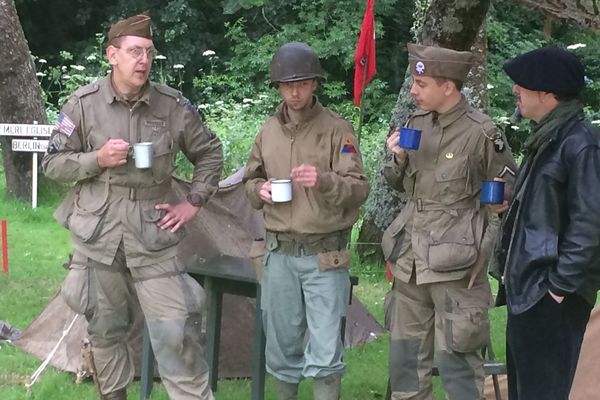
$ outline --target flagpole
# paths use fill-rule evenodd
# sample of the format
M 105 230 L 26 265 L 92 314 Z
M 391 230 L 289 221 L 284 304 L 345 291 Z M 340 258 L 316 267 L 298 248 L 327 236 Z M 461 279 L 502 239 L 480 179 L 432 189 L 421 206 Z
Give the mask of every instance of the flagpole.
M 368 58 L 364 56 L 361 59 L 361 64 L 363 65 L 362 84 L 361 86 L 363 90 L 362 90 L 360 98 L 359 115 L 359 123 L 357 131 L 357 137 L 358 143 L 360 146 L 361 138 L 361 132 L 363 123 L 364 115 L 364 104 L 365 88 L 366 90 L 365 84 L 367 71 L 367 67 L 366 63 Z

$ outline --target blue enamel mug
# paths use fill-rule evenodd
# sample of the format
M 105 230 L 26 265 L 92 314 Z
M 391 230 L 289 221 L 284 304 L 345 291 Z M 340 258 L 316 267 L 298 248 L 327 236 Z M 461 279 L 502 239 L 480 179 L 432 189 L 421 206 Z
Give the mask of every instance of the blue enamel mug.
M 486 204 L 502 204 L 504 200 L 504 194 L 505 182 L 501 181 L 488 180 L 484 180 L 482 184 L 480 195 L 480 199 L 481 203 Z
M 412 150 L 416 150 L 419 148 L 421 136 L 421 130 L 405 127 L 400 128 L 399 142 L 399 146 L 402 148 Z

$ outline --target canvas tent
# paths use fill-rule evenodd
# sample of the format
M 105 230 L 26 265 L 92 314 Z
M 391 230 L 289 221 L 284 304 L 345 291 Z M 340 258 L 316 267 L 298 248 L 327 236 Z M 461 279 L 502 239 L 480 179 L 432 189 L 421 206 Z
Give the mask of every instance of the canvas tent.
M 192 262 L 198 258 L 209 259 L 221 255 L 246 258 L 252 239 L 265 236 L 261 213 L 251 208 L 246 198 L 241 180 L 243 170 L 238 172 L 220 183 L 220 190 L 211 201 L 201 209 L 196 219 L 186 225 L 187 234 L 184 240 L 180 243 L 179 254 L 184 263 Z M 223 301 L 222 324 L 220 350 L 219 377 L 246 377 L 251 375 L 251 355 L 254 330 L 254 300 L 239 296 L 225 295 Z M 13 344 L 24 351 L 44 360 L 75 316 L 62 300 L 61 296 L 56 296 Z M 357 299 L 353 298 L 348 313 L 345 336 L 345 344 L 350 346 L 370 341 L 384 331 Z M 52 358 L 50 364 L 62 370 L 76 372 L 81 361 L 82 340 L 86 337 L 87 322 L 80 315 Z M 141 356 L 143 318 L 138 310 L 128 339 L 134 350 L 138 375 Z M 173 195 L 178 199 L 184 198 L 189 189 L 186 182 L 175 180 L 173 186 Z

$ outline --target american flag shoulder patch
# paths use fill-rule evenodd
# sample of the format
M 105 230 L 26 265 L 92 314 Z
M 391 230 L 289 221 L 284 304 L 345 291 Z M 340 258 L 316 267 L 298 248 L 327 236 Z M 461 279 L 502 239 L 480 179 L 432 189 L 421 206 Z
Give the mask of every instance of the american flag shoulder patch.
M 69 137 L 73 132 L 75 128 L 75 124 L 73 122 L 65 113 L 61 112 L 58 117 L 58 119 L 54 127 L 55 130 L 59 132 L 64 134 Z
M 357 151 L 354 145 L 350 139 L 348 138 L 346 138 L 346 139 L 343 146 L 341 150 L 341 153 L 346 154 L 355 154 L 358 152 Z

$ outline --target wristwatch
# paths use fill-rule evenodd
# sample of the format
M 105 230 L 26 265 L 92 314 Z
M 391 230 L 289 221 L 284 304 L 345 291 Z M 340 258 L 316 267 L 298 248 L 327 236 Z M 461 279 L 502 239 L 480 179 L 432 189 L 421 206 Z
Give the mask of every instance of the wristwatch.
M 186 196 L 186 200 L 192 205 L 196 207 L 200 207 L 203 205 L 203 201 L 201 196 L 199 194 L 195 193 L 190 193 Z

